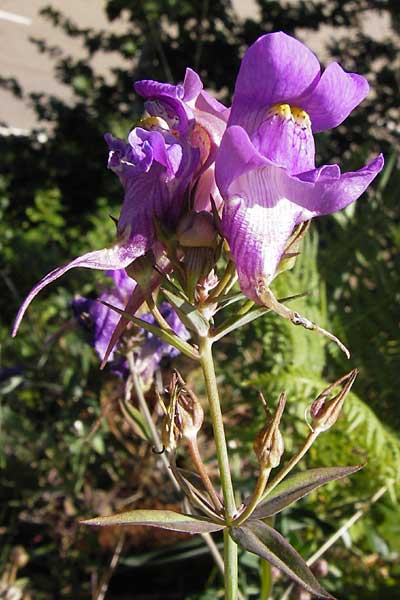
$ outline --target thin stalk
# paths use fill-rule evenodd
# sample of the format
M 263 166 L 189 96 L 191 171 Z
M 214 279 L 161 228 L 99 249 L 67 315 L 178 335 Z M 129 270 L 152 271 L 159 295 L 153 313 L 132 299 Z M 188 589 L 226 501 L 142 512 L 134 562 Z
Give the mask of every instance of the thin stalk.
M 197 438 L 189 438 L 187 442 L 190 454 L 195 467 L 212 501 L 217 512 L 221 512 L 222 508 L 222 504 L 215 490 L 204 464 L 199 451 L 197 440 Z
M 349 529 L 366 513 L 369 508 L 381 498 L 387 491 L 387 486 L 385 485 L 380 488 L 371 498 L 368 503 L 361 508 L 350 518 L 319 548 L 307 561 L 307 566 L 312 566 L 334 543 Z
M 310 432 L 302 448 L 291 459 L 288 463 L 277 475 L 267 486 L 261 500 L 263 500 L 288 474 L 298 463 L 308 451 L 318 436 L 320 431 L 315 430 Z
M 166 320 L 161 313 L 154 300 L 151 294 L 146 297 L 146 301 L 149 307 L 150 311 L 158 324 L 161 328 L 174 334 L 174 332 L 170 325 Z
M 176 491 L 181 492 L 180 486 L 172 472 L 167 458 L 164 452 L 162 452 L 163 446 L 160 437 L 156 428 L 144 396 L 142 383 L 136 371 L 135 366 L 133 352 L 129 352 L 127 355 L 128 362 L 133 383 L 138 402 L 149 428 L 153 443 L 158 451 L 167 473 Z M 210 533 L 203 533 L 201 535 L 222 574 L 224 574 L 223 561 L 218 549 L 214 542 Z
M 339 538 L 346 532 L 361 518 L 362 518 L 367 511 L 375 503 L 387 492 L 387 486 L 385 485 L 378 489 L 377 491 L 366 504 L 355 513 L 313 554 L 305 563 L 310 567 L 320 558 L 321 558 L 330 547 L 334 545 Z M 288 600 L 290 594 L 294 586 L 292 583 L 286 590 L 281 599 L 282 600 Z
M 159 455 L 165 468 L 170 475 L 174 486 L 177 491 L 181 490 L 175 478 L 171 472 L 169 462 L 166 455 L 163 451 L 163 446 L 146 401 L 144 396 L 142 383 L 135 367 L 133 352 L 128 352 L 127 357 L 132 381 L 140 409 L 148 425 L 153 443 L 156 451 Z
M 229 534 L 229 531 L 226 527 L 223 532 L 224 546 L 224 567 L 225 589 L 225 600 L 238 600 L 239 596 L 241 596 L 238 590 L 238 548 L 236 544 Z
M 269 599 L 272 587 L 272 577 L 271 566 L 269 562 L 263 559 L 260 559 L 260 577 L 261 583 L 260 600 L 267 600 Z
M 118 565 L 119 560 L 123 547 L 125 538 L 125 534 L 123 533 L 119 536 L 119 540 L 114 551 L 110 564 L 104 576 L 101 581 L 97 593 L 96 591 L 95 600 L 104 600 L 106 595 L 111 578 L 114 572 Z
M 224 498 L 225 516 L 227 524 L 232 523 L 236 508 L 225 435 L 223 421 L 214 366 L 212 352 L 212 341 L 208 338 L 199 338 L 200 361 L 202 368 L 209 402 L 218 462 L 222 489 Z M 238 561 L 237 546 L 230 536 L 228 529 L 224 529 L 224 536 L 225 589 L 225 600 L 237 600 L 238 596 Z
M 234 520 L 235 526 L 239 526 L 249 518 L 254 511 L 263 496 L 268 480 L 271 469 L 263 469 L 260 473 L 258 479 L 257 484 L 250 501 L 247 505 L 245 509 L 239 517 Z
M 238 310 L 237 314 L 241 316 L 245 314 L 254 306 L 254 302 L 251 300 L 247 300 L 244 305 Z
M 208 298 L 207 302 L 210 302 L 219 296 L 225 289 L 229 284 L 234 276 L 236 272 L 236 268 L 234 263 L 231 260 L 228 264 L 224 273 L 216 287 L 212 290 Z

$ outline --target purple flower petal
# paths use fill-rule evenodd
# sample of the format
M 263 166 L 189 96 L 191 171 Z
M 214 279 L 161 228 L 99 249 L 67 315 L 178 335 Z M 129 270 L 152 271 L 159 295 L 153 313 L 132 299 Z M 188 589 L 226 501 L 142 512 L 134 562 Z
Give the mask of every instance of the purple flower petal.
M 150 115 L 163 118 L 171 128 L 178 131 L 182 135 L 186 135 L 188 131 L 190 122 L 193 118 L 192 113 L 187 103 L 195 98 L 202 89 L 202 84 L 199 76 L 193 71 L 187 68 L 184 83 L 175 85 L 161 83 L 149 80 L 139 81 L 135 83 L 135 90 L 143 97 L 147 99 L 145 106 Z
M 132 278 L 128 276 L 125 269 L 118 269 L 116 270 L 111 270 L 106 272 L 106 275 L 112 278 L 117 292 L 121 298 L 125 305 L 136 286 L 136 282 Z
M 367 80 L 362 76 L 352 73 L 348 73 L 343 70 L 339 64 L 334 62 L 329 65 L 323 73 L 320 80 L 314 89 L 302 99 L 298 101 L 300 106 L 309 114 L 314 132 L 320 131 L 335 127 L 344 121 L 354 108 L 360 104 L 368 94 L 369 90 L 369 86 Z
M 240 176 L 253 169 L 273 163 L 263 156 L 261 154 L 252 143 L 246 131 L 242 128 L 238 126 L 232 126 L 227 128 L 226 132 L 222 140 L 215 164 L 216 176 L 217 184 L 223 196 L 225 197 L 232 182 Z
M 50 272 L 35 285 L 23 302 L 17 314 L 12 332 L 13 337 L 16 335 L 23 317 L 29 305 L 42 289 L 60 277 L 69 270 L 79 267 L 102 270 L 117 269 L 125 268 L 136 258 L 140 255 L 140 250 L 131 243 L 120 243 L 108 248 L 87 253 L 73 260 L 69 263 Z
M 290 173 L 299 173 L 315 168 L 315 146 L 309 118 L 302 110 L 291 108 L 288 104 L 272 107 L 266 115 L 265 120 L 261 123 L 251 140 L 262 155 L 266 157 L 277 165 L 286 167 Z
M 198 74 L 193 70 L 187 67 L 183 84 L 183 91 L 182 100 L 185 102 L 189 102 L 197 98 L 203 88 L 202 82 Z
M 358 198 L 383 167 L 383 157 L 379 156 L 365 167 L 352 173 L 341 174 L 338 165 L 328 165 L 293 177 L 285 169 L 275 165 L 260 155 L 251 143 L 246 133 L 240 127 L 232 127 L 226 132 L 217 161 L 218 181 L 225 200 L 222 222 L 222 229 L 227 239 L 238 270 L 239 280 L 242 290 L 248 297 L 259 302 L 257 291 L 260 283 L 269 284 L 275 275 L 276 269 L 290 235 L 296 225 L 315 216 L 331 213 L 343 208 Z M 226 167 L 228 156 L 231 163 Z
M 262 36 L 248 49 L 242 61 L 238 77 L 236 83 L 229 125 L 240 125 L 246 129 L 251 137 L 265 117 L 266 111 L 276 104 L 281 103 L 286 103 L 298 106 L 296 99 L 311 91 L 319 81 L 320 73 L 320 65 L 314 54 L 303 44 L 294 38 L 281 32 L 277 32 Z
M 107 138 L 112 156 L 112 168 L 119 176 L 125 192 L 124 199 L 118 224 L 118 235 L 130 240 L 131 245 L 137 248 L 136 257 L 145 254 L 154 244 L 154 217 L 162 218 L 167 226 L 173 226 L 180 215 L 185 191 L 189 185 L 199 159 L 199 152 L 184 141 L 177 140 L 172 134 L 150 131 L 137 127 L 129 135 L 129 144 L 124 145 L 123 141 Z
M 296 204 L 304 209 L 302 220 L 307 220 L 312 217 L 326 215 L 343 209 L 351 203 L 358 199 L 382 169 L 384 165 L 384 159 L 382 153 L 368 164 L 357 171 L 341 174 L 339 165 L 326 165 L 312 171 L 295 176 L 282 178 L 282 192 Z

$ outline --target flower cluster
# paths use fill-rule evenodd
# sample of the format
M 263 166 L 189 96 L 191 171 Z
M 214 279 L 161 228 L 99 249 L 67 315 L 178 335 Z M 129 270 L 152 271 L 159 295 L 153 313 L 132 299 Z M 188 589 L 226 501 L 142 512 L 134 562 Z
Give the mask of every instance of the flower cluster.
M 322 74 L 318 60 L 310 50 L 299 41 L 281 32 L 261 36 L 246 52 L 239 71 L 231 108 L 227 108 L 205 91 L 198 74 L 187 68 L 183 84 L 171 85 L 148 80 L 136 82 L 134 90 L 144 98 L 147 114 L 132 130 L 125 141 L 106 134 L 105 138 L 109 148 L 108 166 L 120 179 L 124 192 L 115 245 L 85 254 L 48 274 L 33 288 L 20 308 L 14 327 L 15 333 L 29 304 L 40 290 L 72 268 L 79 267 L 107 270 L 131 269 L 137 259 L 150 253 L 159 266 L 163 260 L 167 271 L 178 271 L 190 264 L 196 270 L 196 282 L 205 281 L 214 268 L 218 257 L 213 243 L 204 242 L 209 254 L 199 254 L 195 231 L 192 253 L 180 246 L 178 232 L 182 230 L 182 222 L 193 222 L 193 214 L 208 214 L 229 252 L 230 260 L 235 264 L 241 290 L 252 301 L 274 308 L 268 288 L 276 275 L 289 240 L 296 226 L 318 216 L 341 210 L 359 197 L 383 167 L 383 157 L 379 156 L 357 171 L 342 174 L 338 165 L 315 166 L 314 133 L 338 126 L 368 94 L 368 82 L 361 76 L 346 72 L 336 63 L 330 64 Z M 114 297 L 114 304 L 120 308 L 129 301 Z

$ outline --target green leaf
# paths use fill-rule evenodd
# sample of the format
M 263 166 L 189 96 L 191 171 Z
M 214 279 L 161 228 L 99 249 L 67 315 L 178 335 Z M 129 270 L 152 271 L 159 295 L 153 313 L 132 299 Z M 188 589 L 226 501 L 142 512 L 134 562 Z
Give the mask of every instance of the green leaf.
M 216 515 L 215 510 L 210 502 L 207 493 L 206 495 L 200 491 L 203 487 L 201 484 L 200 489 L 188 479 L 182 475 L 183 470 L 179 469 L 174 466 L 171 466 L 172 471 L 182 490 L 191 504 L 198 510 L 208 517 L 213 521 L 222 521 L 222 519 Z M 225 525 L 221 524 L 221 528 Z
M 124 512 L 119 514 L 103 517 L 94 518 L 89 520 L 81 521 L 81 524 L 95 526 L 138 525 L 154 527 L 181 532 L 194 534 L 197 533 L 214 532 L 222 529 L 223 525 L 214 523 L 210 520 L 185 514 L 183 514 L 168 510 L 135 510 Z
M 176 348 L 181 352 L 190 358 L 197 360 L 199 359 L 199 355 L 196 349 L 188 343 L 180 338 L 171 330 L 162 329 L 155 325 L 149 323 L 132 315 L 127 312 L 116 307 L 104 301 L 101 301 L 104 305 L 118 313 L 138 326 L 142 328 L 165 341 Z
M 256 306 L 242 316 L 234 315 L 229 318 L 213 331 L 212 336 L 212 341 L 215 342 L 235 330 L 249 323 L 262 316 L 271 310 L 264 306 Z M 278 300 L 281 302 L 285 302 L 302 297 L 306 294 L 302 293 Z
M 287 478 L 272 491 L 267 497 L 267 499 L 259 504 L 253 514 L 253 518 L 262 519 L 274 515 L 319 487 L 331 481 L 345 477 L 354 473 L 361 469 L 365 465 L 357 465 L 349 467 L 339 467 L 317 468 L 298 473 Z
M 240 316 L 234 315 L 230 317 L 223 323 L 213 331 L 212 338 L 213 342 L 215 342 L 227 335 L 233 331 L 249 323 L 270 311 L 270 308 L 257 306 L 244 315 Z
M 255 554 L 268 561 L 279 569 L 301 586 L 314 595 L 319 598 L 328 599 L 334 598 L 321 587 L 317 580 L 303 559 L 282 535 L 262 521 L 250 519 L 243 526 L 230 529 L 230 535 L 235 542 L 246 550 Z
M 173 292 L 162 287 L 163 293 L 175 310 L 179 317 L 186 327 L 204 338 L 208 333 L 209 329 L 209 325 L 207 321 L 199 311 L 191 304 L 183 298 Z
M 223 296 L 220 298 L 218 304 L 219 304 L 217 312 L 237 302 L 242 301 L 247 301 L 248 299 L 243 293 L 239 292 L 234 292 Z
M 147 441 L 152 441 L 152 437 L 147 423 L 141 412 L 134 406 L 130 402 L 120 398 L 119 404 L 122 412 L 126 420 L 131 426 L 134 432 L 141 438 Z

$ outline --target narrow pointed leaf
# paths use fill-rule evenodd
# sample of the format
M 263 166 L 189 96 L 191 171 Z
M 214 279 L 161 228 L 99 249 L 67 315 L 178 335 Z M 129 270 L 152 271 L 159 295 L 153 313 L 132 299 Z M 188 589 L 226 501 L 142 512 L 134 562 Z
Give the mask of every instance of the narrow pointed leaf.
M 350 475 L 361 469 L 364 465 L 357 465 L 349 467 L 339 467 L 317 468 L 298 473 L 287 478 L 280 484 L 267 496 L 266 500 L 261 502 L 254 511 L 253 516 L 258 519 L 263 519 L 279 512 L 291 504 L 302 498 L 321 486 L 327 483 Z
M 151 441 L 152 437 L 147 423 L 140 411 L 134 406 L 130 403 L 122 399 L 119 401 L 119 405 L 125 419 L 131 426 L 134 432 L 145 441 Z
M 303 559 L 281 534 L 260 520 L 251 519 L 243 526 L 230 529 L 230 535 L 236 543 L 245 549 L 259 556 L 274 565 L 298 584 L 317 597 L 324 599 L 332 599 L 333 597 L 323 589 Z
M 227 335 L 233 331 L 249 323 L 270 311 L 270 308 L 257 306 L 244 315 L 240 316 L 234 315 L 230 317 L 223 323 L 217 328 L 213 331 L 212 338 L 213 342 L 215 342 Z
M 207 335 L 209 330 L 209 324 L 199 311 L 191 304 L 181 297 L 170 290 L 162 288 L 164 294 L 186 327 L 203 337 Z
M 214 331 L 212 337 L 213 343 L 235 330 L 247 324 L 264 315 L 271 310 L 265 306 L 256 306 L 242 316 L 234 315 L 229 318 L 217 328 Z M 281 302 L 285 302 L 299 298 L 304 296 L 306 294 L 302 293 L 278 300 Z
M 118 313 L 138 326 L 142 328 L 165 341 L 176 348 L 185 355 L 193 359 L 199 359 L 199 355 L 196 349 L 188 343 L 180 338 L 171 330 L 162 329 L 155 325 L 151 324 L 128 313 L 104 301 L 101 301 L 104 305 Z
M 218 303 L 219 305 L 217 312 L 239 301 L 247 301 L 248 299 L 243 293 L 239 292 L 235 292 L 233 293 L 227 294 L 220 298 Z
M 81 524 L 95 526 L 137 525 L 154 527 L 192 534 L 217 531 L 223 529 L 222 525 L 214 523 L 210 520 L 185 514 L 183 514 L 168 510 L 133 510 L 110 516 L 94 518 L 89 520 L 81 521 Z
M 187 479 L 181 474 L 181 469 L 171 466 L 173 473 L 179 484 L 192 506 L 201 512 L 213 521 L 223 520 L 216 514 L 214 509 L 208 499 L 208 495 L 206 496 L 202 493 Z M 225 526 L 221 521 L 221 527 Z

